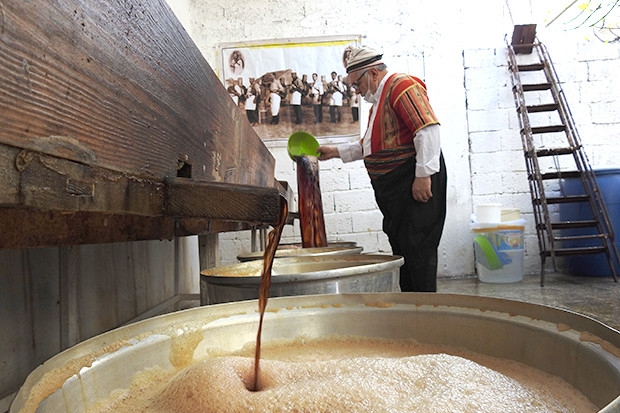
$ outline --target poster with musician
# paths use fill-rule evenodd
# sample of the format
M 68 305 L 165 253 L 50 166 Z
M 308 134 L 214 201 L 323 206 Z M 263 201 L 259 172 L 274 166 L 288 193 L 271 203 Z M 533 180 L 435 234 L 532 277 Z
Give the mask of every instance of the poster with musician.
M 239 43 L 227 43 L 218 45 L 220 63 L 218 68 L 218 75 L 234 101 L 244 112 L 257 133 L 264 140 L 287 139 L 293 131 L 302 130 L 319 137 L 332 137 L 358 135 L 360 130 L 359 113 L 360 98 L 351 87 L 346 74 L 345 65 L 351 48 L 360 45 L 361 35 L 294 39 L 265 40 Z

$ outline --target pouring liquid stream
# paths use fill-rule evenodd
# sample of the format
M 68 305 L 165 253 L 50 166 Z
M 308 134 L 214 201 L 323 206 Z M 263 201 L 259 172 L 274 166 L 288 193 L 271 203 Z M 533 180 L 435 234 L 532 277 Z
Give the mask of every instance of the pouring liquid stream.
M 280 220 L 277 225 L 273 230 L 269 232 L 267 245 L 263 257 L 263 265 L 260 282 L 258 303 L 259 309 L 259 323 L 256 341 L 254 367 L 254 381 L 252 387 L 248 390 L 255 391 L 260 391 L 260 382 L 259 377 L 262 328 L 263 324 L 265 311 L 268 300 L 271 281 L 271 272 L 275 255 L 287 217 L 288 211 L 288 206 L 286 201 L 281 201 Z
M 296 157 L 297 169 L 299 215 L 303 248 L 318 247 L 326 247 L 327 243 L 318 173 L 318 158 L 311 156 Z M 259 309 L 259 323 L 256 341 L 254 365 L 254 380 L 251 391 L 260 391 L 260 360 L 262 329 L 265 311 L 267 304 L 271 282 L 271 273 L 276 252 L 287 217 L 288 211 L 288 206 L 286 202 L 282 202 L 280 214 L 280 220 L 276 227 L 269 233 L 267 245 L 263 257 L 263 266 L 261 276 L 258 301 Z
M 300 226 L 303 248 L 323 247 L 327 247 L 327 241 L 319 180 L 319 169 L 318 158 L 314 156 L 301 156 L 296 158 L 297 170 L 298 196 L 298 202 Z

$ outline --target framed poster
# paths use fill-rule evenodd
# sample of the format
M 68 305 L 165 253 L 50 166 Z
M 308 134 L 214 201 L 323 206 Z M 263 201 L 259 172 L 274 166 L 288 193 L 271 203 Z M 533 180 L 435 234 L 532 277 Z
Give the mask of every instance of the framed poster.
M 257 133 L 263 140 L 287 139 L 293 131 L 303 130 L 317 137 L 332 136 L 347 136 L 359 134 L 359 109 L 361 97 L 351 89 L 346 74 L 345 65 L 351 48 L 360 45 L 361 35 L 349 36 L 267 40 L 239 43 L 227 43 L 218 45 L 218 56 L 219 60 L 218 75 L 227 89 L 230 96 L 245 113 Z

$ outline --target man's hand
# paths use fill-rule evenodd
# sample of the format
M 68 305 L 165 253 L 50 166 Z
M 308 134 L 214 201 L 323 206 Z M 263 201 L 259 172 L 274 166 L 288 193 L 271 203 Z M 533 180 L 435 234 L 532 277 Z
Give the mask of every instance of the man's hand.
M 339 157 L 338 149 L 337 146 L 321 146 L 317 147 L 318 159 L 322 161 L 334 158 Z
M 431 189 L 431 177 L 430 176 L 426 177 L 415 177 L 411 188 L 413 197 L 415 201 L 422 202 L 427 202 L 433 195 Z

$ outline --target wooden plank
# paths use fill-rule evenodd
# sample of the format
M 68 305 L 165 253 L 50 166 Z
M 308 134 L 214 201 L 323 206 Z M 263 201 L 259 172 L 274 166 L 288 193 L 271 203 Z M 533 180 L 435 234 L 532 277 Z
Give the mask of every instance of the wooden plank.
M 15 249 L 35 247 L 65 246 L 83 244 L 96 244 L 113 242 L 170 239 L 175 237 L 204 234 L 213 234 L 221 232 L 250 230 L 249 224 L 235 221 L 212 221 L 208 219 L 182 219 L 164 216 L 148 217 L 133 215 L 118 215 L 83 212 L 67 213 L 56 211 L 39 211 L 20 208 L 3 208 L 0 212 L 0 249 Z
M 16 148 L 0 144 L 0 204 L 4 206 L 23 207 L 42 210 L 79 211 L 103 212 L 121 214 L 161 215 L 163 210 L 164 190 L 163 182 L 135 177 L 126 174 L 90 166 L 77 162 L 44 154 Z
M 208 182 L 199 182 L 182 178 L 168 178 L 166 182 L 166 214 L 175 216 L 192 217 L 204 216 L 207 212 L 213 220 L 224 219 L 230 219 L 230 209 L 237 212 L 237 220 L 249 223 L 277 223 L 281 208 L 281 203 L 285 201 L 276 188 L 263 188 L 240 185 L 231 185 Z
M 23 150 L 0 144 L 0 204 L 4 206 L 0 211 L 0 248 L 21 248 L 63 245 L 70 245 L 153 239 L 170 239 L 176 236 L 183 236 L 249 229 L 250 225 L 245 220 L 265 219 L 269 222 L 276 222 L 276 211 L 270 206 L 279 201 L 278 189 L 220 183 L 211 183 L 218 190 L 210 195 L 216 197 L 205 203 L 203 192 L 200 199 L 182 201 L 194 206 L 199 205 L 192 213 L 191 218 L 180 215 L 181 211 L 166 210 L 166 185 L 162 182 L 132 176 L 44 154 Z M 206 183 L 184 178 L 174 178 L 184 182 L 194 182 L 197 187 Z M 263 211 L 258 213 L 250 208 Z M 190 191 L 186 196 L 192 198 Z
M 155 216 L 161 215 L 163 210 L 164 188 L 163 183 L 152 180 L 134 177 L 124 174 L 93 167 L 51 156 L 30 153 L 30 162 L 22 167 L 20 174 L 19 194 L 22 206 L 44 210 L 84 211 Z
M 65 213 L 60 211 L 42 211 L 19 208 L 3 208 L 0 212 L 1 216 L 0 223 L 0 249 L 17 249 L 21 248 L 102 243 L 120 241 L 131 241 L 153 239 L 170 239 L 178 235 L 190 235 L 176 229 L 176 220 L 172 217 L 148 217 L 133 215 L 122 215 L 80 212 Z M 208 228 L 208 223 L 204 222 L 203 227 Z
M 41 1 L 3 2 L 0 50 L 0 82 L 4 91 L 0 96 L 0 141 L 7 144 L 143 177 L 161 179 L 176 175 L 179 163 L 189 166 L 192 179 L 266 186 L 272 186 L 275 161 L 247 121 L 247 117 L 232 101 L 221 83 L 164 0 L 142 2 L 131 0 L 111 0 L 94 2 L 89 0 Z
M 66 213 L 55 211 L 38 211 L 19 208 L 3 208 L 1 212 L 0 227 L 0 249 L 15 249 L 35 247 L 66 246 L 70 245 L 107 243 L 112 242 L 169 239 L 176 237 L 224 232 L 250 230 L 250 224 L 233 221 L 214 221 L 207 219 L 181 219 L 174 217 L 147 217 L 131 215 L 119 215 L 82 212 Z

